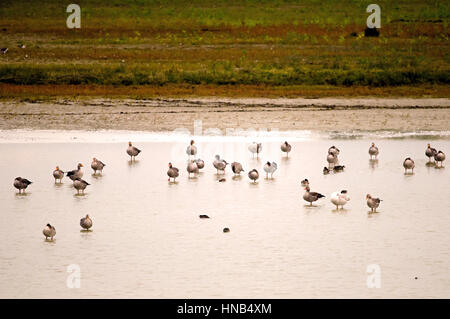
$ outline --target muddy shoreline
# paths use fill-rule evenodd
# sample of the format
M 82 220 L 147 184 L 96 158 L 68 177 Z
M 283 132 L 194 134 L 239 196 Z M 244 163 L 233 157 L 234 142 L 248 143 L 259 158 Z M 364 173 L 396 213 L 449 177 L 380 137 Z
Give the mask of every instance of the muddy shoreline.
M 191 99 L 163 99 L 129 100 L 105 99 L 75 100 L 58 100 L 53 102 L 29 103 L 14 101 L 0 102 L 0 129 L 102 130 L 161 131 L 171 131 L 178 128 L 193 130 L 194 121 L 202 120 L 203 129 L 213 128 L 224 129 L 229 128 L 295 130 L 330 131 L 348 131 L 355 130 L 374 131 L 379 130 L 412 131 L 421 130 L 450 131 L 450 99 L 442 98 L 413 99 L 409 98 L 356 98 L 350 99 L 328 98 L 310 99 L 298 98 L 292 99 L 282 98 L 276 99 L 262 98 L 193 98 Z

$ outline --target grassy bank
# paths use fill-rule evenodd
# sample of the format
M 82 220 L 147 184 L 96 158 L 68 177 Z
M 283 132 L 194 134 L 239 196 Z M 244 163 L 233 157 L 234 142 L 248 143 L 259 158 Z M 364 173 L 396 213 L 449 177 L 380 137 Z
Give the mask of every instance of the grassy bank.
M 383 95 L 396 93 L 448 96 L 446 86 L 450 83 L 449 36 L 449 10 L 447 1 L 378 1 L 382 11 L 381 35 L 377 38 L 365 38 L 363 32 L 367 15 L 365 9 L 371 1 L 255 1 L 191 1 L 183 0 L 165 1 L 93 0 L 76 2 L 82 7 L 82 29 L 66 29 L 65 1 L 42 1 L 36 2 L 7 0 L 0 3 L 0 46 L 10 48 L 8 52 L 0 56 L 0 96 L 14 96 L 12 87 L 41 85 L 46 87 L 91 86 L 91 92 L 105 91 L 104 87 L 115 87 L 131 94 L 139 87 L 151 94 L 158 91 L 176 95 L 190 86 L 196 87 L 190 94 L 219 91 L 241 96 L 244 87 L 265 87 L 265 90 L 251 89 L 248 94 L 272 95 L 275 91 L 278 96 L 301 94 L 327 96 L 333 86 L 338 93 L 344 88 L 356 88 L 343 94 L 376 91 Z M 418 87 L 407 91 L 404 87 Z M 27 48 L 18 48 L 23 43 Z

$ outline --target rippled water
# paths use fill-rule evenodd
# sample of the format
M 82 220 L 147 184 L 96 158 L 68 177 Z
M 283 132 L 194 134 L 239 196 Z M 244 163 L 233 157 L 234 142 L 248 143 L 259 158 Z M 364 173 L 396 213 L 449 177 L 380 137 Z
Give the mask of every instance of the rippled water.
M 450 170 L 427 166 L 424 151 L 427 143 L 450 154 L 450 140 L 435 137 L 373 140 L 380 148 L 379 162 L 370 162 L 367 150 L 372 140 L 365 136 L 358 138 L 301 135 L 295 139 L 289 159 L 283 158 L 279 146 L 284 137 L 264 138 L 261 160 L 253 159 L 246 148 L 251 139 L 198 138 L 199 157 L 205 160 L 206 167 L 197 178 L 188 179 L 185 168 L 187 157 L 184 152 L 190 138 L 181 136 L 172 139 L 156 138 L 135 143 L 142 151 L 135 163 L 130 163 L 125 151 L 130 134 L 117 134 L 117 139 L 100 142 L 97 133 L 59 133 L 66 139 L 14 141 L 4 130 L 0 147 L 0 218 L 0 298 L 29 297 L 33 298 L 52 297 L 224 298 L 387 297 L 450 297 L 450 233 Z M 251 184 L 246 174 L 233 180 L 231 171 L 227 169 L 225 183 L 219 183 L 211 161 L 217 152 L 229 162 L 240 161 L 246 171 L 257 167 L 261 177 L 257 184 Z M 64 170 L 74 169 L 78 162 L 85 163 L 85 180 L 91 183 L 84 196 L 76 196 L 70 180 L 64 178 L 62 185 L 55 185 L 51 172 L 57 164 Z M 341 149 L 340 162 L 346 166 L 345 172 L 324 176 L 322 172 L 328 147 L 334 144 Z M 303 200 L 300 182 L 304 177 L 310 180 L 312 189 L 327 196 L 311 208 Z M 329 194 L 340 189 L 347 189 L 351 200 L 341 212 L 329 202 Z M 367 265 L 378 264 L 381 270 L 381 288 L 367 288 Z M 80 266 L 81 285 L 79 289 L 67 287 L 67 267 L 72 264 Z M 12 184 L 17 175 L 34 181 L 25 195 L 18 195 Z M 273 180 L 265 180 L 261 168 L 266 160 L 278 162 L 278 168 Z M 367 192 L 383 199 L 377 214 L 370 214 L 365 199 Z M 102 177 L 94 177 L 89 167 L 93 156 L 107 163 Z M 177 183 L 168 183 L 166 173 L 169 160 L 180 169 L 181 175 Z M 91 214 L 94 224 L 92 233 L 80 232 L 79 219 L 87 213 Z M 56 227 L 57 233 L 54 242 L 45 241 L 41 231 L 48 222 Z M 415 175 L 404 175 L 402 163 L 407 155 L 416 160 Z M 199 214 L 208 214 L 211 219 L 199 219 Z M 221 232 L 224 227 L 230 227 L 230 233 Z

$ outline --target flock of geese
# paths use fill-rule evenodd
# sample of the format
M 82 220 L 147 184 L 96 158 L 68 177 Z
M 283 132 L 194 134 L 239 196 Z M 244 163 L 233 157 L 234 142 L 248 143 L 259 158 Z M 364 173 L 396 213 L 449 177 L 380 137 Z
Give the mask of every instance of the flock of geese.
M 82 166 L 80 162 L 75 170 L 64 172 L 57 166 L 53 173 L 55 183 L 61 183 L 64 176 L 66 176 L 73 181 L 73 186 L 77 191 L 77 195 L 83 194 L 89 183 L 82 179 L 83 175 Z M 188 173 L 188 177 L 191 178 L 191 174 L 195 175 L 199 173 L 199 170 L 205 167 L 204 161 L 200 158 L 196 158 L 197 150 L 193 139 L 185 151 L 189 158 L 186 169 Z M 323 173 L 328 174 L 331 172 L 340 172 L 344 170 L 345 166 L 339 164 L 338 156 L 339 158 L 340 151 L 337 147 L 331 146 L 328 150 L 327 158 L 328 166 L 323 168 Z M 428 143 L 425 154 L 429 159 L 428 163 L 437 167 L 442 167 L 445 155 L 442 151 L 438 151 Z M 310 185 L 308 179 L 301 180 L 301 185 L 304 189 L 303 199 L 311 205 L 314 202 L 326 196 L 317 192 L 311 192 Z M 337 210 L 343 207 L 350 199 L 346 190 L 341 190 L 331 194 L 330 199 L 331 203 L 336 206 Z M 218 175 L 225 174 L 225 170 L 229 163 L 216 154 L 213 165 Z M 12 186 L 19 190 L 19 194 L 24 193 L 26 189 L 32 182 L 26 178 L 16 177 Z M 263 167 L 267 179 L 272 178 L 277 169 L 277 163 L 273 162 L 267 161 Z M 373 214 L 379 206 L 382 200 L 367 194 L 366 197 L 367 204 Z M 175 182 L 180 173 L 179 169 L 175 167 L 169 161 L 167 174 L 169 178 L 169 182 Z M 106 165 L 101 161 L 96 158 L 92 159 L 91 167 L 95 175 L 101 174 Z M 130 162 L 134 161 L 141 151 L 129 142 L 126 152 L 130 157 Z M 262 144 L 253 142 L 248 148 L 253 157 L 258 157 L 262 150 Z M 412 175 L 414 172 L 415 164 L 414 160 L 409 157 L 404 160 L 403 165 L 406 175 L 410 169 Z M 84 231 L 89 231 L 93 223 L 88 214 L 80 220 L 80 225 Z M 56 233 L 55 227 L 47 223 L 43 231 L 44 236 L 52 240 Z M 241 174 L 244 170 L 242 164 L 238 162 L 233 162 L 230 166 L 235 176 Z M 368 151 L 371 160 L 376 160 L 379 154 L 379 149 L 373 142 Z M 283 142 L 280 148 L 287 158 L 293 147 L 287 142 Z M 257 169 L 253 169 L 248 172 L 249 179 L 254 183 L 259 179 L 259 173 Z M 210 218 L 206 215 L 200 215 L 200 218 Z M 218 182 L 224 182 L 226 178 L 221 178 Z M 230 230 L 226 227 L 223 232 L 227 232 Z

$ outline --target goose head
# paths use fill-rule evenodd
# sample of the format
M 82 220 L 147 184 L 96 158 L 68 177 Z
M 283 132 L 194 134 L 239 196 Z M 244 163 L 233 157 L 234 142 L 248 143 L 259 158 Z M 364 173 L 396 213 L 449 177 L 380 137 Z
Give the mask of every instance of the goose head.
M 131 141 L 127 143 L 129 144 L 127 145 L 132 146 L 132 142 Z

